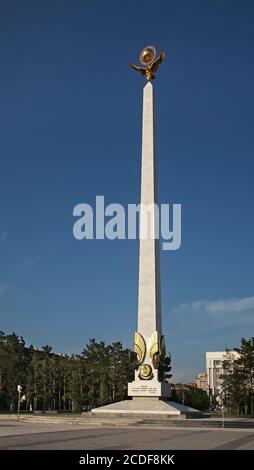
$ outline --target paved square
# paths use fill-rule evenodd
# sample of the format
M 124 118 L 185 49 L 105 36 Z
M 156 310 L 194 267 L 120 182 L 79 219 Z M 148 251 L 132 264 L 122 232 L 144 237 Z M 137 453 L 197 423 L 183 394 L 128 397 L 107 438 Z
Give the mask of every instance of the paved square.
M 51 449 L 60 450 L 66 449 L 79 450 L 94 450 L 98 449 L 113 450 L 171 450 L 185 449 L 188 450 L 206 450 L 210 449 L 219 450 L 234 450 L 239 449 L 250 450 L 254 450 L 254 429 L 237 430 L 233 429 L 216 430 L 207 428 L 202 429 L 198 428 L 151 428 L 138 426 L 128 427 L 110 427 L 69 424 L 51 424 L 19 422 L 9 421 L 0 422 L 0 450 L 8 449 L 13 450 L 17 449 L 32 450 L 47 450 Z

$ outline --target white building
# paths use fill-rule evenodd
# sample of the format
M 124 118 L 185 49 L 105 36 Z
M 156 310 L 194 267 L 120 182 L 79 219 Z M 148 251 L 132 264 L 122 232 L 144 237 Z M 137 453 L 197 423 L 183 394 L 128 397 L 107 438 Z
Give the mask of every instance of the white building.
M 216 397 L 220 395 L 221 389 L 221 381 L 220 377 L 223 373 L 223 361 L 229 361 L 233 362 L 235 360 L 239 358 L 239 354 L 235 351 L 224 351 L 220 352 L 206 352 L 206 372 L 208 388 L 208 393 Z
M 197 374 L 195 381 L 196 388 L 199 389 L 206 391 L 208 390 L 207 377 L 205 372 L 201 372 Z

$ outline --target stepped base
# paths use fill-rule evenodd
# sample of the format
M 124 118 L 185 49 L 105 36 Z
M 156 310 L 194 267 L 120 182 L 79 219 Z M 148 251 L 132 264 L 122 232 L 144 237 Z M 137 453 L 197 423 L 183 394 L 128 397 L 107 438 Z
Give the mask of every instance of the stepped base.
M 97 417 L 105 417 L 118 418 L 123 417 L 148 418 L 161 418 L 159 419 L 177 418 L 182 419 L 200 417 L 203 415 L 197 410 L 172 401 L 167 401 L 156 398 L 143 397 L 139 398 L 135 397 L 131 400 L 127 400 L 104 406 L 92 409 L 92 416 Z

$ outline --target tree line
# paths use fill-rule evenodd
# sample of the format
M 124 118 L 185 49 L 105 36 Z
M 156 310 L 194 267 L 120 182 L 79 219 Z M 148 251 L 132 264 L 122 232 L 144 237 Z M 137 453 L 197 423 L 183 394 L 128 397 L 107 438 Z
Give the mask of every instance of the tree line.
M 108 345 L 103 342 L 97 342 L 92 338 L 79 355 L 62 355 L 54 354 L 51 347 L 47 345 L 40 351 L 32 346 L 26 347 L 24 339 L 14 333 L 7 335 L 0 331 L 0 409 L 13 411 L 17 409 L 18 396 L 17 389 L 18 384 L 22 386 L 21 399 L 22 397 L 21 409 L 29 411 L 43 410 L 74 411 L 84 410 L 125 399 L 127 395 L 127 382 L 133 380 L 133 372 L 128 368 L 130 351 L 123 348 L 121 342 L 114 342 Z
M 46 345 L 39 350 L 32 346 L 27 347 L 23 338 L 13 333 L 8 335 L 0 330 L 0 410 L 16 411 L 18 402 L 17 386 L 22 385 L 22 396 L 21 410 L 32 411 L 40 410 L 65 411 L 80 411 L 127 399 L 127 384 L 134 379 L 134 371 L 129 368 L 130 364 L 133 359 L 133 353 L 128 349 L 124 349 L 120 341 L 109 344 L 90 339 L 80 354 L 74 355 L 54 354 L 50 346 Z M 240 348 L 233 349 L 239 354 L 237 360 L 228 350 L 223 365 L 223 372 L 221 376 L 221 385 L 220 400 L 229 413 L 242 413 L 254 415 L 254 338 L 247 340 L 242 338 Z M 185 389 L 184 404 L 202 410 L 208 409 L 208 398 L 207 393 L 196 389 Z M 183 392 L 173 387 L 172 399 L 179 402 L 183 402 Z
M 232 349 L 237 353 L 237 359 L 228 349 L 226 352 L 226 359 L 223 363 L 223 372 L 220 377 L 222 382 L 221 387 L 221 392 L 219 398 L 226 409 L 229 413 L 244 414 L 249 414 L 254 415 L 254 336 L 248 340 L 242 338 L 240 348 L 236 348 Z

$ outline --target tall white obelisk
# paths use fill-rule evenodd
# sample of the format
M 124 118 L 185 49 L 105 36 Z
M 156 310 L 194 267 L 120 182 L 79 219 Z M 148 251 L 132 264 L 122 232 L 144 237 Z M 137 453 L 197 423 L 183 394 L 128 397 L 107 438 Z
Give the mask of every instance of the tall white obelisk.
M 146 46 L 140 54 L 140 63 L 146 67 L 131 65 L 132 68 L 146 77 L 148 81 L 143 90 L 142 154 L 141 171 L 141 192 L 139 258 L 138 320 L 138 325 L 134 337 L 134 359 L 131 364 L 135 371 L 135 380 L 128 384 L 128 395 L 133 398 L 119 402 L 93 409 L 92 414 L 99 417 L 103 416 L 114 420 L 118 417 L 126 416 L 130 419 L 140 417 L 149 417 L 157 419 L 163 416 L 170 418 L 182 415 L 197 415 L 198 411 L 180 404 L 167 400 L 170 396 L 170 386 L 164 379 L 164 373 L 169 362 L 165 360 L 166 353 L 161 321 L 159 245 L 157 215 L 156 174 L 154 108 L 154 92 L 152 82 L 155 73 L 164 58 L 163 51 L 156 59 L 156 49 L 152 46 Z
M 142 152 L 141 175 L 141 195 L 140 218 L 139 266 L 138 312 L 138 330 L 147 342 L 153 332 L 157 331 L 161 334 L 160 268 L 159 253 L 159 241 L 156 237 L 156 227 L 157 181 L 156 170 L 155 147 L 154 105 L 154 92 L 152 83 L 148 82 L 143 90 L 143 112 L 142 135 Z
M 153 85 L 149 80 L 143 90 L 142 149 L 141 174 L 140 232 L 139 251 L 139 275 L 138 298 L 138 328 L 135 334 L 134 347 L 137 357 L 135 376 L 135 381 L 128 385 L 128 395 L 135 397 L 149 396 L 160 397 L 170 397 L 170 386 L 163 380 L 159 381 L 159 371 L 165 356 L 165 345 L 162 333 L 161 310 L 160 273 L 159 248 L 159 209 L 157 205 L 157 186 L 155 140 L 154 95 Z

